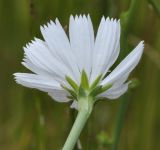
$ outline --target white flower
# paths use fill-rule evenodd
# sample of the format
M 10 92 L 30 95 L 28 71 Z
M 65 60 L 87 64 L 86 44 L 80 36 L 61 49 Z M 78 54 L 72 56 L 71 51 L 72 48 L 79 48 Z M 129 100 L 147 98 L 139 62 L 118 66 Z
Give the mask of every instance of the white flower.
M 71 94 L 72 99 L 74 94 L 75 89 L 76 91 L 76 86 L 79 87 L 81 83 L 82 78 L 88 80 L 89 88 L 92 83 L 96 80 L 97 82 L 94 88 L 99 87 L 104 88 L 102 92 L 98 92 L 98 97 L 106 97 L 110 99 L 116 99 L 127 91 L 128 87 L 128 81 L 126 84 L 126 81 L 130 73 L 135 67 L 138 63 L 140 59 L 143 52 L 144 47 L 143 42 L 140 42 L 136 48 L 112 71 L 110 73 L 109 69 L 116 61 L 120 51 L 120 22 L 116 20 L 111 19 L 102 17 L 98 30 L 96 37 L 94 37 L 94 33 L 92 23 L 89 15 L 86 17 L 85 15 L 81 16 L 70 17 L 69 30 L 69 39 L 67 36 L 57 18 L 54 23 L 52 20 L 48 24 L 41 27 L 41 31 L 44 38 L 44 41 L 36 38 L 24 48 L 25 55 L 22 64 L 34 73 L 14 73 L 16 82 L 24 86 L 31 88 L 35 88 L 48 93 L 52 98 L 60 102 L 68 102 L 70 99 L 67 97 Z M 76 107 L 76 102 L 74 99 L 72 107 Z M 106 88 L 106 86 L 111 84 L 110 88 Z M 105 88 L 109 90 L 104 90 Z

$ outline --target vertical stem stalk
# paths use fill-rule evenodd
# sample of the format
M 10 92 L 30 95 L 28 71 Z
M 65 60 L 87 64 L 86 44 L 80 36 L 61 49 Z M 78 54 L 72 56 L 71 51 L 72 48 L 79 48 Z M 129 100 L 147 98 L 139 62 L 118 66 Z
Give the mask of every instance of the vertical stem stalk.
M 41 104 L 40 99 L 36 99 L 36 108 L 38 117 L 37 124 L 37 129 L 36 127 L 37 131 L 37 146 L 39 150 L 45 150 L 45 135 L 44 131 L 45 131 L 44 121 L 44 117 L 42 113 L 41 106 Z
M 121 100 L 121 101 L 119 109 L 117 118 L 115 131 L 114 138 L 114 142 L 112 146 L 112 150 L 117 150 L 120 139 L 121 131 L 122 129 L 125 116 L 125 113 L 127 108 L 128 102 L 128 98 L 126 97 L 122 99 Z
M 87 111 L 81 110 L 78 114 L 74 124 L 68 137 L 64 145 L 63 150 L 72 150 L 74 147 L 76 143 L 83 128 L 89 116 Z
M 125 15 L 125 18 L 121 18 L 122 31 L 121 36 L 121 49 L 122 49 L 125 51 L 121 54 L 123 54 L 121 57 L 121 58 L 126 55 L 128 51 L 127 48 L 127 44 L 126 42 L 128 37 L 129 31 L 133 25 L 135 20 L 134 18 L 135 18 L 141 2 L 140 0 L 132 0 L 128 11 L 124 13 L 127 13 L 127 15 Z
M 137 14 L 137 10 L 141 1 L 137 0 L 132 0 L 130 6 L 129 10 L 126 12 L 128 13 L 125 18 L 122 19 L 123 23 L 122 21 L 122 30 L 121 41 L 122 49 L 124 49 L 123 55 L 126 55 L 127 49 L 126 45 L 127 45 L 126 40 L 128 36 L 129 32 L 129 30 L 134 20 L 135 15 Z M 114 142 L 113 140 L 112 150 L 117 150 L 120 139 L 120 136 L 124 120 L 125 113 L 127 108 L 128 103 L 129 103 L 128 99 L 129 98 L 124 96 L 122 100 L 121 98 L 121 101 L 118 113 L 116 125 L 115 129 Z M 122 58 L 122 54 L 121 57 L 119 58 Z
M 88 99 L 88 96 L 87 98 L 83 98 L 78 100 L 79 111 L 76 119 L 71 130 L 67 139 L 64 145 L 62 150 L 73 150 L 82 130 L 88 119 L 91 113 L 93 104 L 92 105 L 92 100 Z

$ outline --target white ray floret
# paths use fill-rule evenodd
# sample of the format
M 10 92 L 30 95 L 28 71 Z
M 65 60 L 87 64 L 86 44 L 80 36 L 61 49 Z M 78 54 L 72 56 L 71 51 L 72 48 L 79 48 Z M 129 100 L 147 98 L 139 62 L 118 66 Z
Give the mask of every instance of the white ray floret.
M 113 86 L 97 96 L 102 97 L 106 97 L 110 99 L 116 99 L 127 91 L 129 83 L 130 82 L 126 82 L 129 75 L 139 62 L 143 52 L 144 46 L 143 41 L 139 43 L 137 47 L 114 69 L 108 74 L 110 75 L 105 76 L 111 67 L 116 61 L 120 51 L 120 22 L 119 20 L 102 17 L 97 33 L 96 37 L 94 37 L 94 32 L 92 23 L 89 15 L 87 16 L 83 15 L 77 16 L 70 16 L 69 29 L 69 39 L 57 18 L 55 22 L 51 21 L 47 25 L 41 26 L 41 32 L 44 38 L 44 41 L 36 38 L 24 48 L 24 58 L 22 64 L 34 73 L 14 73 L 16 82 L 24 86 L 31 88 L 35 88 L 48 93 L 51 97 L 57 101 L 62 102 L 69 102 L 70 93 L 63 88 L 71 89 L 71 85 L 66 80 L 66 76 L 73 80 L 80 87 L 82 74 L 83 70 L 88 78 L 89 86 L 96 80 L 98 76 L 102 75 L 102 77 L 97 85 L 104 87 L 109 84 Z M 73 99 L 72 107 L 77 107 L 77 101 Z

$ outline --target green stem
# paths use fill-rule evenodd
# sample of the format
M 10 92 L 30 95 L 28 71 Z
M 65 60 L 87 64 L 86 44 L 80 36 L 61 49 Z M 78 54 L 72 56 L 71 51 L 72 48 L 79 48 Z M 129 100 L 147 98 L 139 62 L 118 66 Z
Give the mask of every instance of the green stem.
M 124 96 L 122 100 L 121 98 L 121 101 L 118 113 L 116 124 L 114 137 L 114 141 L 112 146 L 112 150 L 117 150 L 120 139 L 121 131 L 123 126 L 125 115 L 125 114 L 128 104 L 129 100 L 128 102 L 128 97 L 126 97 Z
M 93 129 L 93 114 L 92 114 L 88 121 L 87 130 L 87 140 L 86 138 L 87 142 L 87 150 L 93 149 L 92 148 L 92 143 L 91 145 L 92 140 L 91 140 Z
M 121 49 L 123 49 L 124 50 L 122 54 L 121 53 L 120 58 L 123 58 L 128 53 L 127 46 L 126 42 L 128 37 L 129 32 L 135 21 L 136 16 L 138 12 L 141 1 L 139 0 L 132 0 L 129 8 L 128 11 L 124 12 L 126 13 L 121 13 L 124 15 L 121 15 L 121 24 L 122 28 L 121 39 Z
M 121 43 L 122 50 L 123 48 L 124 50 L 121 56 L 119 57 L 121 58 L 125 57 L 122 55 L 126 55 L 126 53 L 128 53 L 127 45 L 126 43 L 130 28 L 132 26 L 135 16 L 136 14 L 137 16 L 138 9 L 140 5 L 141 1 L 137 0 L 132 0 L 130 6 L 129 10 L 125 13 L 125 15 L 121 18 L 122 22 L 122 28 Z M 117 150 L 120 139 L 120 136 L 124 120 L 125 113 L 127 108 L 127 105 L 129 101 L 128 102 L 128 97 L 123 97 L 123 99 L 121 101 L 118 114 L 117 119 L 115 131 L 114 139 L 112 147 L 112 150 Z
M 142 1 L 136 0 L 132 0 L 130 6 L 128 13 L 128 15 L 125 28 L 123 29 L 127 32 L 128 32 L 131 26 L 134 21 L 134 17 L 136 16 L 136 13 L 135 13 L 139 7 L 141 2 Z
M 74 123 L 70 133 L 64 145 L 62 150 L 73 150 L 74 147 L 77 141 L 84 126 L 90 115 L 92 111 L 93 103 L 92 104 L 92 99 L 91 99 L 87 97 L 83 98 L 80 98 L 78 101 L 79 111 L 76 119 Z
M 37 98 L 36 101 L 36 108 L 38 117 L 37 124 L 37 129 L 36 127 L 37 131 L 37 146 L 39 150 L 45 150 L 45 131 L 44 118 L 41 108 L 41 103 L 40 99 Z

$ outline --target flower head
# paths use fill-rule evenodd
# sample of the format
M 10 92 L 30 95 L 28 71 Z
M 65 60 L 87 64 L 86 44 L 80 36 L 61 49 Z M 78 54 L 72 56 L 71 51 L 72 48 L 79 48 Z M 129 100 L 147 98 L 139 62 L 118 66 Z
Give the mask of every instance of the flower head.
M 73 100 L 72 107 L 75 107 L 77 100 L 79 96 L 88 95 L 97 98 L 102 97 L 106 97 L 110 99 L 116 99 L 127 91 L 129 82 L 126 81 L 130 73 L 135 67 L 138 63 L 140 59 L 143 52 L 144 47 L 143 42 L 140 42 L 136 48 L 114 69 L 110 72 L 110 68 L 116 61 L 120 51 L 120 22 L 116 20 L 102 17 L 97 33 L 95 38 L 91 20 L 90 16 L 80 15 L 81 16 L 70 17 L 69 30 L 69 39 L 57 18 L 55 22 L 51 21 L 47 25 L 41 26 L 41 32 L 45 40 L 41 40 L 36 38 L 30 43 L 24 47 L 25 56 L 22 63 L 26 67 L 34 73 L 14 73 L 16 82 L 24 86 L 31 88 L 35 88 L 48 93 L 53 99 L 62 102 L 66 102 Z

